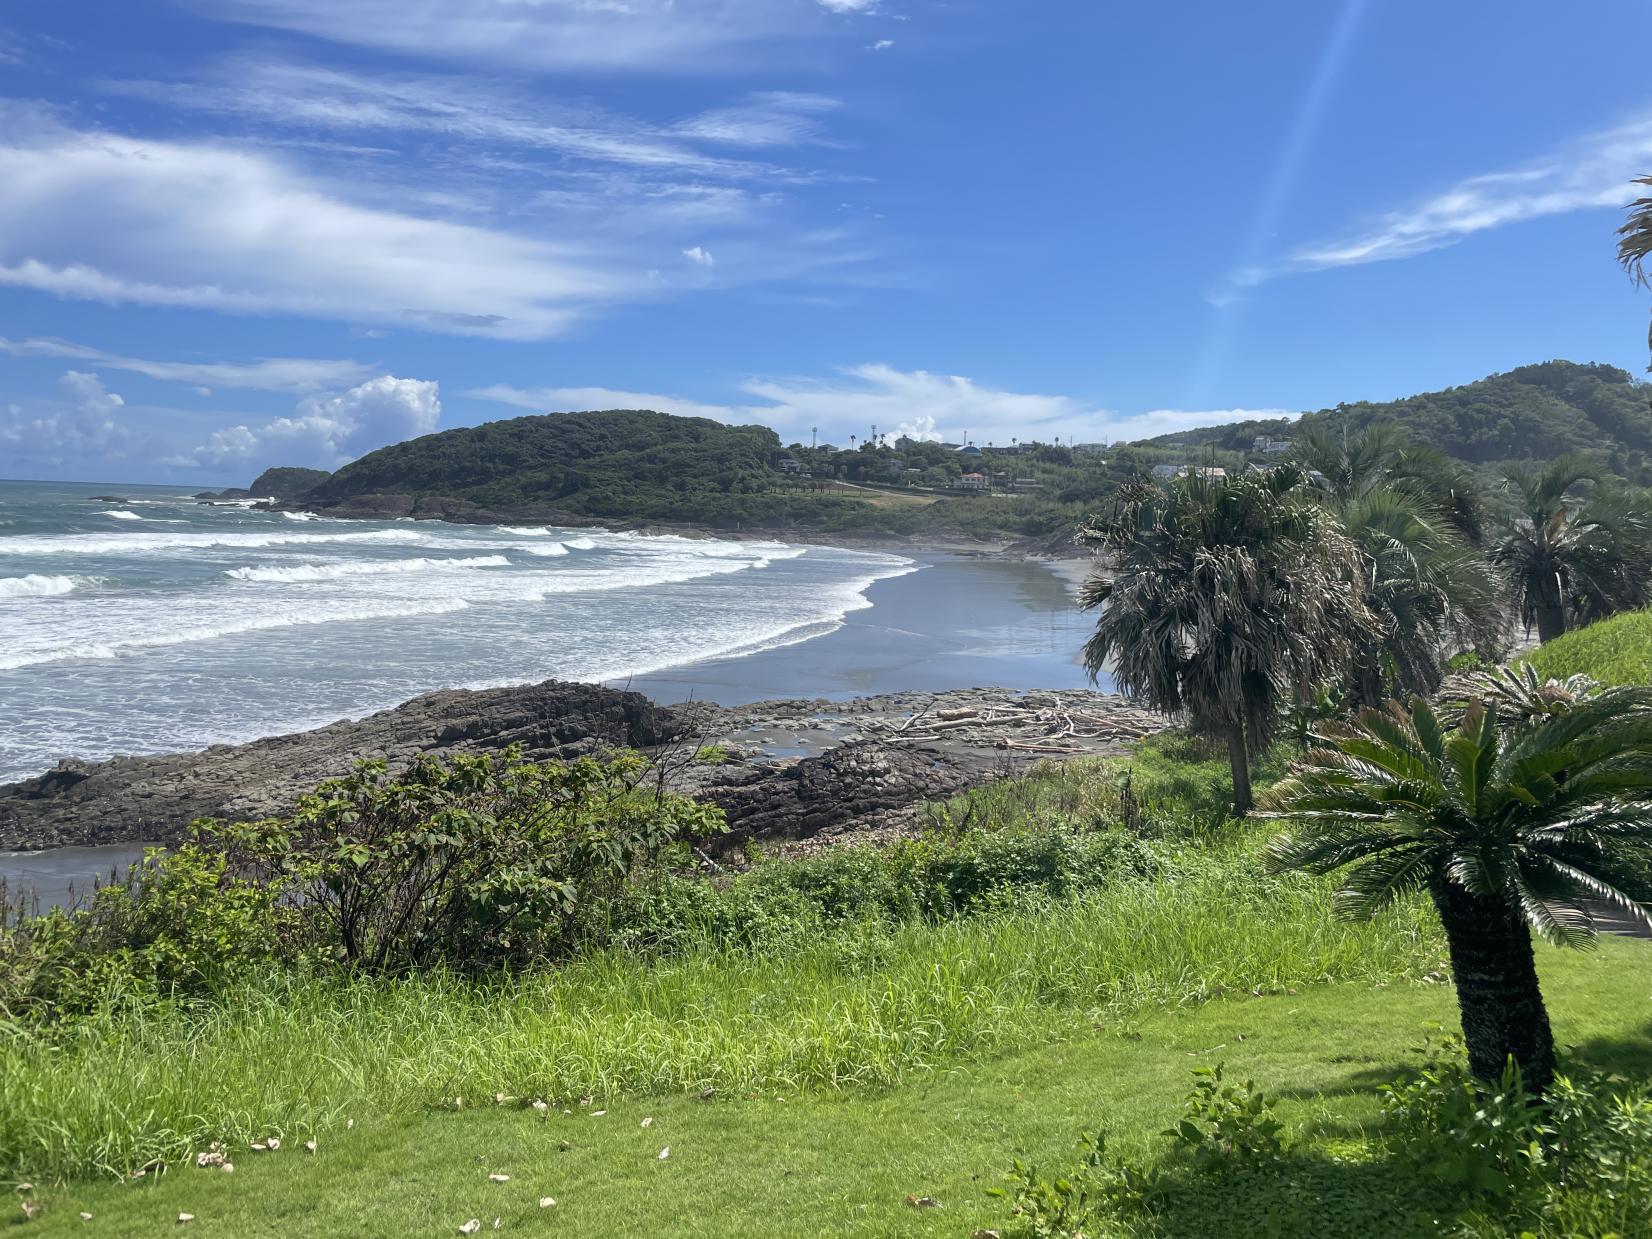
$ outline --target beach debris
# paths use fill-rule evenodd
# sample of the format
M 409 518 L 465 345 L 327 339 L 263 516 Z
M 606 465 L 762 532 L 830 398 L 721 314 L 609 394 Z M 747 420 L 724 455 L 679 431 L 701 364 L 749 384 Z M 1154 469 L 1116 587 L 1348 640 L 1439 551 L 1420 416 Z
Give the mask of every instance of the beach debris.
M 21 1210 L 26 1221 L 32 1221 L 39 1211 L 40 1206 L 31 1200 L 25 1199 L 19 1203 Z
M 664 1146 L 657 1155 L 657 1160 L 668 1160 L 670 1153 L 670 1146 Z
M 1028 693 L 984 706 L 969 705 L 935 709 L 931 703 L 898 721 L 874 717 L 865 720 L 866 731 L 887 741 L 910 744 L 933 743 L 945 738 L 977 746 L 1059 755 L 1079 754 L 1088 750 L 1084 742 L 1137 740 L 1164 730 L 1167 721 L 1149 712 L 1123 703 L 1081 707 L 1065 703 L 1059 693 Z
M 179 1225 L 184 1225 L 195 1221 L 195 1215 L 187 1212 L 180 1212 L 177 1217 L 176 1223 Z
M 905 1198 L 905 1202 L 908 1206 L 921 1209 L 941 1207 L 938 1200 L 930 1196 L 919 1196 L 915 1194 L 908 1194 Z
M 653 1124 L 654 1120 L 651 1115 L 643 1118 L 641 1121 L 640 1126 L 645 1129 L 651 1127 Z
M 312 1139 L 305 1142 L 304 1147 L 309 1153 L 314 1154 L 317 1149 L 317 1142 L 313 1139 Z
M 559 1145 L 559 1152 L 567 1152 L 571 1150 L 573 1146 L 571 1141 L 567 1139 L 563 1139 Z
M 597 1110 L 592 1112 L 590 1117 L 596 1118 L 605 1116 L 608 1112 L 605 1110 Z
M 548 1112 L 548 1103 L 543 1100 L 536 1099 L 530 1103 L 532 1109 L 544 1117 Z
M 354 1126 L 354 1118 L 346 1119 L 346 1125 L 345 1123 L 346 1130 L 351 1130 Z
M 452 1108 L 457 1111 L 462 1110 L 463 1108 L 463 1100 L 462 1096 L 457 1096 L 452 1099 Z
M 33 1184 L 29 1182 L 21 1182 L 16 1185 L 15 1190 L 19 1195 L 26 1195 L 33 1191 Z
M 972 1232 L 971 1239 L 1002 1239 L 1002 1235 L 999 1230 L 982 1228 Z
M 539 1208 L 544 1209 L 554 1207 L 556 1203 L 555 1199 L 549 1196 L 539 1198 Z
M 713 1086 L 708 1086 L 701 1091 L 700 1096 L 700 1101 L 709 1101 L 715 1096 L 717 1089 Z
M 221 1167 L 228 1164 L 224 1153 L 216 1145 L 212 1149 L 197 1154 L 196 1163 L 198 1168 L 206 1168 Z
M 233 1173 L 235 1168 L 233 1163 L 229 1161 L 224 1161 L 220 1168 L 223 1173 Z
M 501 1092 L 496 1092 L 494 1096 L 495 1104 L 502 1106 L 506 1104 L 509 1099 L 505 1093 Z
M 510 1181 L 511 1176 L 500 1173 L 492 1173 L 488 1175 L 489 1181 L 496 1184 L 502 1184 Z
M 80 1211 L 79 1216 L 82 1221 L 92 1221 L 94 1216 L 92 1213 L 85 1211 Z
M 479 1219 L 473 1218 L 460 1225 L 459 1229 L 459 1233 L 463 1235 L 470 1235 L 478 1232 L 481 1228 L 481 1223 Z

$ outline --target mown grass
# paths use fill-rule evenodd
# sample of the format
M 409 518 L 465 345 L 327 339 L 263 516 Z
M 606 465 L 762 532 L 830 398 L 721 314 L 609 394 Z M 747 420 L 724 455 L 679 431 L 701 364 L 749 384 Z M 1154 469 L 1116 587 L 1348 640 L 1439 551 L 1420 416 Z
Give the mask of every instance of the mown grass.
M 1377 1087 L 1404 1072 L 1430 1024 L 1453 1025 L 1456 1008 L 1449 985 L 1349 983 L 1257 998 L 1233 993 L 1216 1001 L 1066 1028 L 1063 1039 L 961 1067 L 924 1073 L 897 1089 L 721 1091 L 707 1103 L 695 1094 L 607 1099 L 541 1120 L 518 1105 L 468 1107 L 461 1113 L 399 1113 L 345 1107 L 317 1126 L 293 1131 L 280 1154 L 232 1148 L 234 1175 L 182 1166 L 132 1183 L 84 1184 L 38 1195 L 46 1209 L 26 1233 L 137 1236 L 175 1229 L 179 1212 L 196 1215 L 186 1234 L 229 1237 L 451 1235 L 470 1217 L 504 1232 L 588 1236 L 962 1236 L 987 1227 L 1010 1230 L 1004 1204 L 984 1196 L 1017 1155 L 1052 1173 L 1073 1163 L 1075 1133 L 1084 1128 L 1108 1131 L 1110 1147 L 1131 1158 L 1161 1159 L 1193 1066 L 1220 1061 L 1275 1095 L 1289 1132 L 1328 1154 L 1294 1170 L 1313 1208 L 1269 1229 L 1240 1185 L 1173 1202 L 1163 1235 L 1392 1236 L 1449 1235 L 1464 1206 L 1460 1193 L 1430 1185 L 1379 1155 L 1368 1136 L 1378 1118 Z M 1539 962 L 1558 1035 L 1584 1064 L 1635 1074 L 1652 1073 L 1652 946 L 1611 940 L 1593 955 L 1540 948 Z M 935 1198 L 939 1208 L 917 1210 L 904 1202 L 908 1194 Z
M 1614 685 L 1652 684 L 1652 611 L 1637 611 L 1611 617 L 1547 642 L 1525 659 L 1545 678 L 1563 678 L 1576 674 L 1585 674 L 1603 683 Z
M 780 956 L 708 949 L 655 961 L 610 952 L 523 977 L 475 984 L 441 976 L 349 981 L 275 976 L 207 1002 L 109 1011 L 48 1034 L 15 1032 L 0 1042 L 0 1173 L 55 1182 L 86 1174 L 122 1175 L 156 1157 L 174 1159 L 215 1139 L 244 1143 L 268 1130 L 303 1133 L 334 1127 L 341 1118 L 403 1114 L 459 1096 L 609 1097 L 671 1093 L 826 1090 L 901 1084 L 939 1069 L 1072 1036 L 1093 1024 L 1153 1007 L 1192 1004 L 1225 992 L 1416 977 L 1438 968 L 1442 951 L 1429 915 L 1413 903 L 1366 927 L 1335 921 L 1322 882 L 1265 876 L 1248 848 L 1217 855 L 1189 853 L 1168 878 L 1124 881 L 1066 902 L 1027 898 L 944 923 L 848 926 L 812 947 Z

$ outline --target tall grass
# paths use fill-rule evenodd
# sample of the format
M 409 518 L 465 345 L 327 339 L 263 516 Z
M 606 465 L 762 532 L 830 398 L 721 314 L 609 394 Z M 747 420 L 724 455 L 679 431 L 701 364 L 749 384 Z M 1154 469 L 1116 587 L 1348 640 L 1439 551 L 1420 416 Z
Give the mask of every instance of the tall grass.
M 1070 1034 L 1099 1017 L 1117 1018 L 1148 1006 L 1196 1002 L 1225 990 L 1269 989 L 1327 981 L 1388 980 L 1421 974 L 1437 966 L 1442 953 L 1432 924 L 1419 906 L 1406 906 L 1368 926 L 1335 921 L 1324 885 L 1304 878 L 1266 878 L 1251 857 L 1191 856 L 1171 877 L 1125 881 L 1062 903 L 1028 898 L 941 925 L 852 925 L 810 949 L 777 958 L 710 948 L 654 962 L 609 952 L 554 970 L 477 984 L 443 976 L 352 981 L 273 976 L 200 1005 L 112 1010 L 49 1035 L 10 1029 L 0 1039 L 0 1172 L 59 1180 L 90 1173 L 123 1174 L 156 1158 L 174 1159 L 215 1139 L 245 1140 L 271 1132 L 295 1137 L 360 1117 L 495 1095 L 554 1098 L 715 1088 L 726 1093 L 888 1085 L 945 1065 Z
M 1547 678 L 1562 678 L 1575 674 L 1586 674 L 1606 684 L 1623 685 L 1652 683 L 1652 611 L 1637 611 L 1613 616 L 1547 642 L 1525 659 Z

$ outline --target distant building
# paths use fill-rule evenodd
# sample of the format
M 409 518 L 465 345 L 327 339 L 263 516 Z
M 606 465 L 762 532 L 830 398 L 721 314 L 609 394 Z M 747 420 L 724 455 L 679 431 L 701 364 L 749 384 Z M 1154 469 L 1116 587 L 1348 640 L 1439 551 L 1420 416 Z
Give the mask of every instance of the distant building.
M 980 458 L 983 454 L 980 448 L 970 444 L 959 449 L 959 455 L 973 459 Z
M 1291 438 L 1276 438 L 1266 435 L 1261 435 L 1253 438 L 1253 450 L 1258 453 L 1269 454 L 1279 454 L 1289 451 L 1293 446 Z
M 1070 450 L 1075 454 L 1084 455 L 1101 455 L 1106 451 L 1107 445 L 1103 443 L 1082 443 L 1073 445 Z
M 967 491 L 984 491 L 988 489 L 989 483 L 987 477 L 979 473 L 966 473 L 961 476 L 957 484 L 958 488 Z
M 778 467 L 782 473 L 795 475 L 803 473 L 803 467 L 800 461 L 789 455 L 783 455 L 778 462 Z
M 1226 468 L 1211 466 L 1177 465 L 1161 464 L 1153 467 L 1152 476 L 1157 480 L 1166 481 L 1181 476 L 1194 475 L 1202 477 L 1208 481 L 1224 480 L 1227 476 Z
M 948 442 L 942 442 L 937 445 L 942 449 L 949 451 L 959 451 L 964 445 L 958 443 Z

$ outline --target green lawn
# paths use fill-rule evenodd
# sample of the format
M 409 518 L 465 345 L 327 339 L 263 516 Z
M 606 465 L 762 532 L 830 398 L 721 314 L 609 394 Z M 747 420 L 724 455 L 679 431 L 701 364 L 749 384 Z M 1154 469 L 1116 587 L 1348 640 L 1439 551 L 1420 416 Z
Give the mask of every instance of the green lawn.
M 514 1233 L 603 1236 L 966 1235 L 1005 1223 L 1004 1206 L 983 1194 L 1017 1154 L 1055 1170 L 1069 1164 L 1080 1128 L 1103 1128 L 1122 1152 L 1157 1155 L 1195 1066 L 1221 1060 L 1281 1097 L 1280 1115 L 1321 1147 L 1349 1149 L 1377 1113 L 1375 1088 L 1402 1070 L 1431 1023 L 1455 1027 L 1455 1005 L 1449 985 L 1344 983 L 1265 997 L 1231 997 L 1100 1028 L 1056 1044 L 922 1077 L 902 1087 L 760 1096 L 622 1098 L 540 1120 L 530 1109 L 491 1106 L 323 1128 L 312 1156 L 293 1138 L 276 1154 L 233 1150 L 234 1174 L 186 1166 L 130 1184 L 92 1183 L 38 1195 L 46 1209 L 26 1233 L 131 1236 L 175 1232 L 180 1211 L 196 1215 L 185 1233 L 204 1236 L 385 1236 L 454 1234 L 471 1217 Z M 1558 1038 L 1591 1064 L 1638 1076 L 1652 1073 L 1652 943 L 1610 940 L 1592 955 L 1539 949 Z M 1316 1167 L 1312 1190 L 1321 1204 L 1358 1180 L 1368 1194 L 1374 1182 L 1393 1212 L 1376 1230 L 1336 1221 L 1338 1235 L 1404 1235 L 1391 1216 L 1432 1209 L 1430 1193 L 1392 1169 L 1355 1159 Z M 1330 1213 L 1306 1227 L 1281 1234 L 1328 1235 Z M 934 1197 L 941 1207 L 919 1210 L 904 1203 L 908 1194 Z M 1442 1233 L 1421 1223 L 1412 1233 Z

